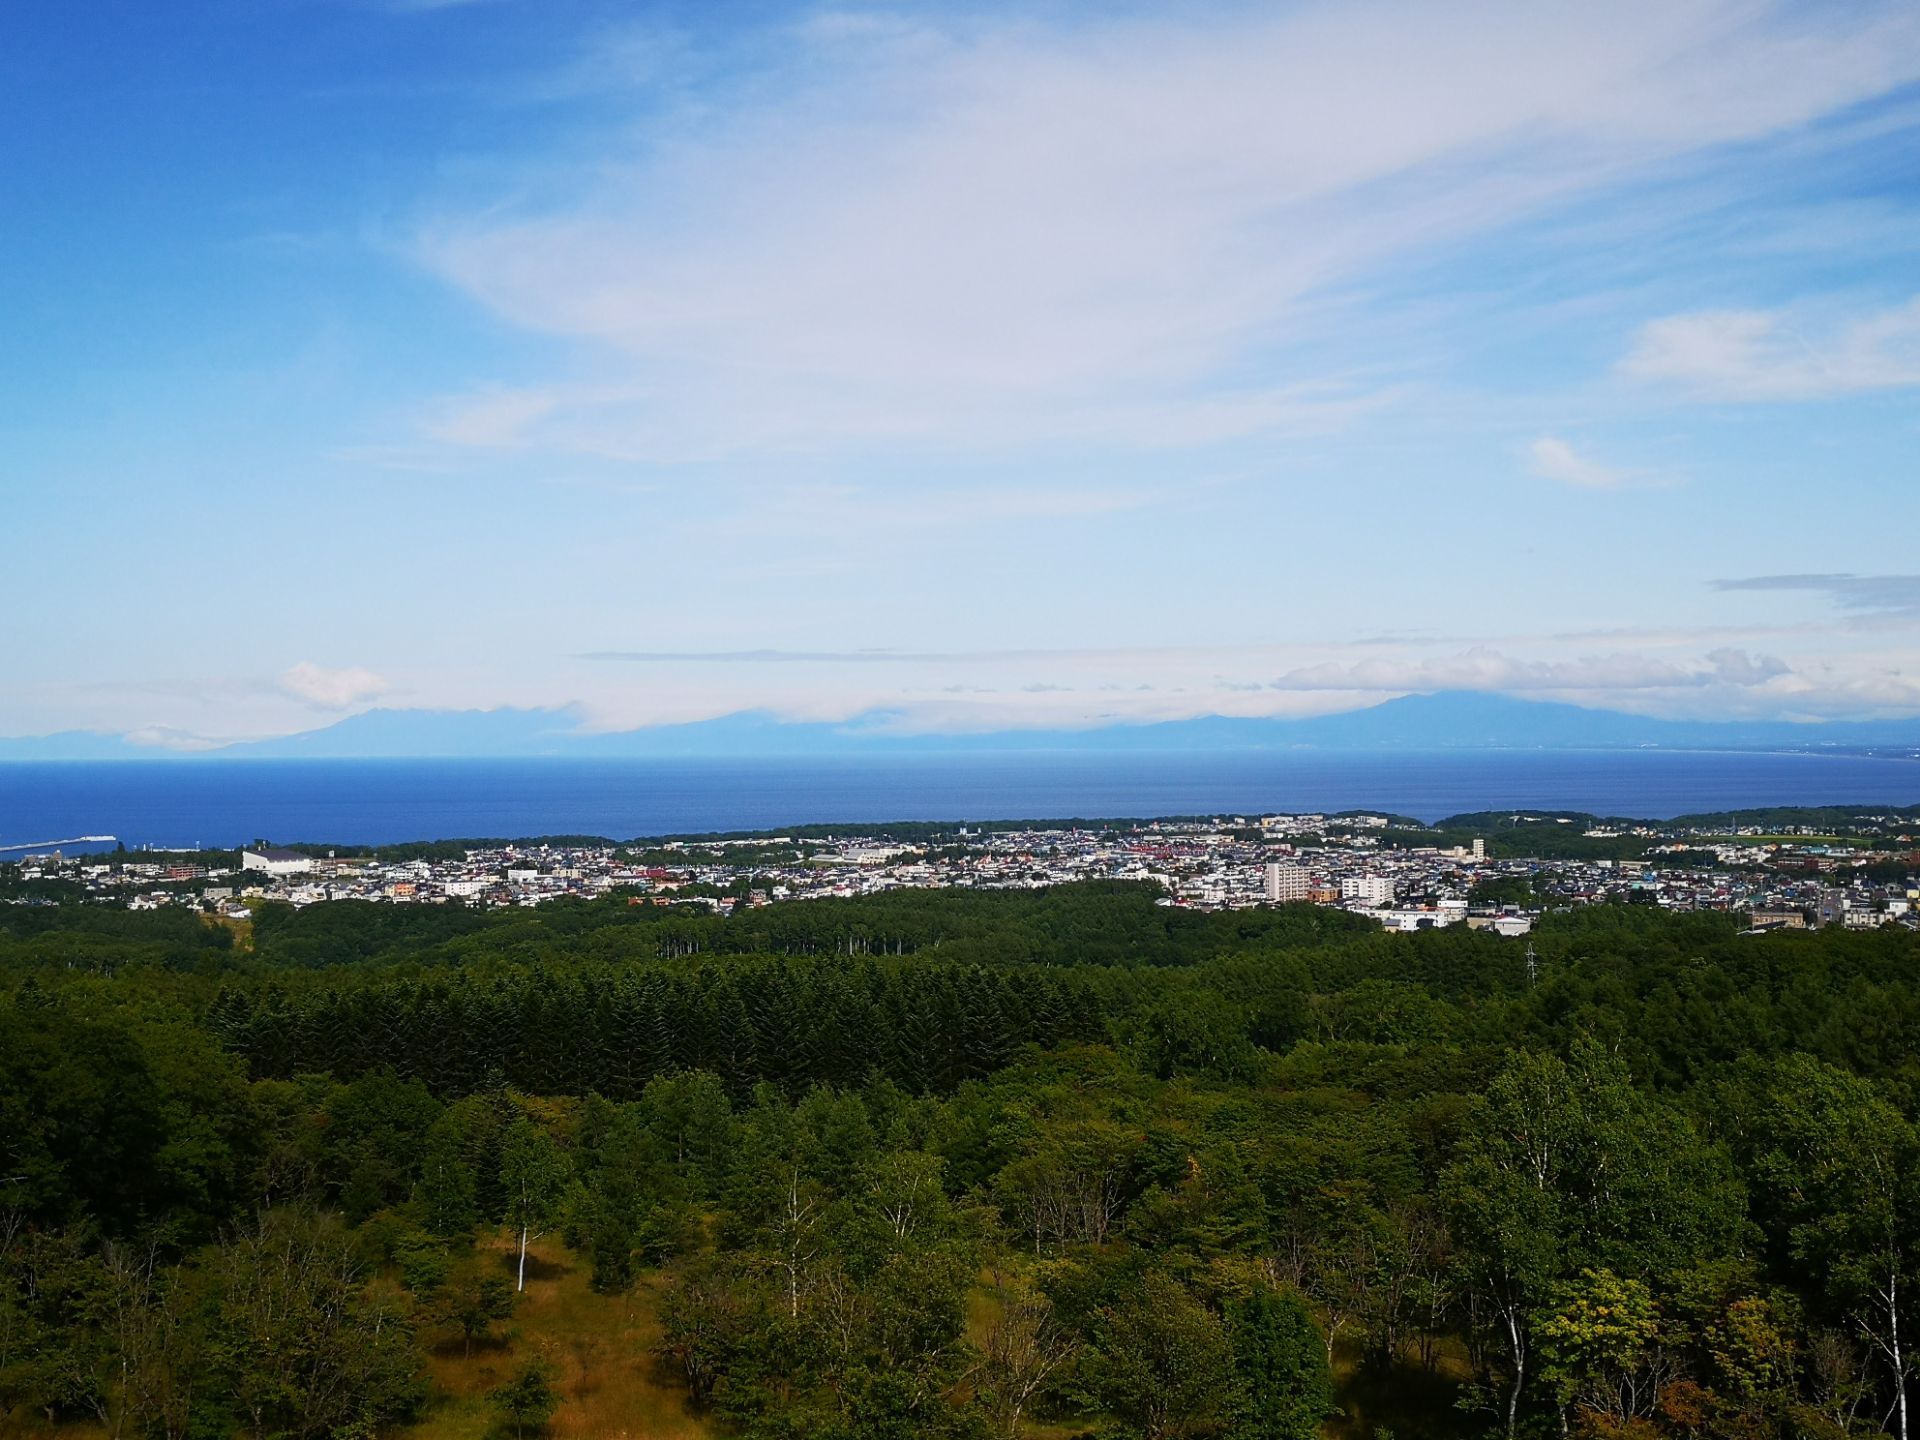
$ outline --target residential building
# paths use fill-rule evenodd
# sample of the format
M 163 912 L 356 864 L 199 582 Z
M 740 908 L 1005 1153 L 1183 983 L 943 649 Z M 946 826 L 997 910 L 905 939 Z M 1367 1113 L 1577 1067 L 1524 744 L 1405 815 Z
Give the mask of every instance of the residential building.
M 243 850 L 241 861 L 242 869 L 259 871 L 271 876 L 281 876 L 309 873 L 314 869 L 315 862 L 312 857 L 297 851 L 275 847 Z
M 1312 887 L 1312 880 L 1307 871 L 1301 867 L 1271 862 L 1265 866 L 1265 898 L 1270 903 L 1291 903 L 1308 901 Z
M 1354 902 L 1371 907 L 1389 906 L 1393 901 L 1396 893 L 1395 884 L 1389 877 L 1368 874 L 1344 877 L 1339 881 L 1342 901 Z

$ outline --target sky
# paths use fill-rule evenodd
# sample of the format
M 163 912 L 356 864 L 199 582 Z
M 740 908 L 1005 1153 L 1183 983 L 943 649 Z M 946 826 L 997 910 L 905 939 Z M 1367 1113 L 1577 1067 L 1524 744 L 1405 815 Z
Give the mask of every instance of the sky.
M 756 710 L 813 721 L 884 711 L 900 729 L 940 732 L 1342 710 L 1410 692 L 1467 688 L 1684 718 L 1920 716 L 1920 9 L 1907 0 L 1674 0 L 833 6 L 544 0 L 19 0 L 0 35 L 0 736 L 87 729 L 180 749 L 315 728 L 364 709 L 571 706 L 595 730 Z

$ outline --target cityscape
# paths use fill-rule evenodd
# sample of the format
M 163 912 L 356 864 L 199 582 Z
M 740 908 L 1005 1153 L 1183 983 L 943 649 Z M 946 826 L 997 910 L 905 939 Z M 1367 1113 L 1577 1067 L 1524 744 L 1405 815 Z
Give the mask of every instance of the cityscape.
M 1292 903 L 1338 907 L 1400 932 L 1463 926 L 1524 936 L 1545 909 L 1624 902 L 1668 911 L 1739 914 L 1757 931 L 1776 928 L 1920 929 L 1920 815 L 1869 812 L 1796 835 L 1761 826 L 1676 826 L 1515 812 L 1506 824 L 1560 828 L 1590 854 L 1558 858 L 1490 852 L 1483 835 L 1461 844 L 1421 843 L 1418 822 L 1380 814 L 1276 814 L 1070 826 L 917 826 L 912 840 L 887 831 L 602 843 L 436 844 L 431 858 L 261 845 L 236 852 L 27 856 L 16 865 L 20 882 L 59 881 L 81 887 L 89 900 L 135 908 L 185 907 L 227 920 L 247 920 L 255 903 L 313 904 L 349 900 L 418 905 L 523 906 L 624 897 L 629 904 L 690 907 L 720 914 L 781 902 L 865 896 L 903 888 L 1032 889 L 1090 881 L 1132 881 L 1157 888 L 1162 905 L 1213 911 Z

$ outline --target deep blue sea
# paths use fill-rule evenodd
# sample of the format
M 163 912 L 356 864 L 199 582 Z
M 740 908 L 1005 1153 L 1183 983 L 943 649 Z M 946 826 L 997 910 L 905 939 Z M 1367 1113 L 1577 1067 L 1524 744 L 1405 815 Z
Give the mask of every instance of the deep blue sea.
M 1552 808 L 1657 818 L 1698 811 L 1781 804 L 1920 804 L 1920 760 L 1749 753 L 1457 751 L 1431 754 L 1307 752 L 1169 757 L 1018 755 L 825 760 L 680 760 L 200 761 L 0 764 L 0 847 L 93 834 L 113 835 L 129 846 L 233 845 L 252 840 L 361 844 L 440 838 L 589 834 L 615 837 L 887 820 L 1140 817 L 1185 814 L 1381 809 L 1427 819 L 1487 808 Z

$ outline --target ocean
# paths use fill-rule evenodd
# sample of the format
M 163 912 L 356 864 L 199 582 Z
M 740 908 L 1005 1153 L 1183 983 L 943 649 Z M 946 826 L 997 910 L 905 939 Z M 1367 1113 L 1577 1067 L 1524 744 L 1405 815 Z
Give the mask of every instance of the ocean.
M 0 849 L 85 835 L 111 835 L 128 846 L 230 846 L 252 841 L 374 844 L 430 839 L 586 834 L 624 839 L 662 834 L 903 820 L 1053 819 L 1376 809 L 1432 820 L 1463 811 L 1515 808 L 1564 809 L 1649 818 L 1764 805 L 1920 803 L 1920 761 L 1852 756 L 1641 751 L 1456 751 L 1428 754 L 1303 752 L 1189 756 L 1000 755 L 830 760 L 263 760 L 0 764 Z

